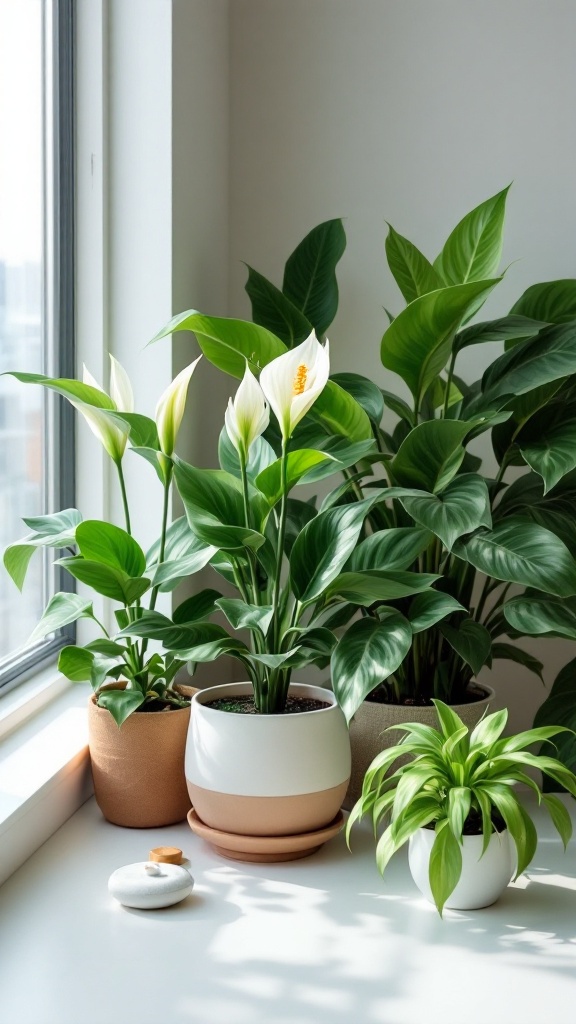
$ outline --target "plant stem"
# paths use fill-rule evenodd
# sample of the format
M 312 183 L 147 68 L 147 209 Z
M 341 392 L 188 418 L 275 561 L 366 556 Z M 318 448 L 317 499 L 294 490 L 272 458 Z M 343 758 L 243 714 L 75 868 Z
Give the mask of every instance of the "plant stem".
M 127 495 L 121 460 L 120 460 L 115 463 L 117 468 L 125 518 L 126 528 L 126 532 L 131 536 L 131 527 L 130 518 Z
M 449 406 L 449 402 L 450 390 L 457 356 L 457 352 L 453 350 L 448 372 L 445 395 L 442 418 L 446 418 L 447 413 Z
M 249 501 L 248 478 L 246 464 L 246 456 L 243 451 L 239 455 L 241 473 L 244 510 L 245 525 L 248 530 L 252 528 L 251 521 Z M 247 555 L 249 564 L 252 587 L 252 599 L 254 604 L 260 605 L 260 597 L 257 582 L 255 556 L 251 549 L 247 549 Z
M 171 462 L 166 469 L 166 478 L 164 486 L 164 490 L 162 520 L 160 543 L 157 565 L 158 566 L 164 561 L 168 520 L 170 490 L 173 467 Z M 153 611 L 155 607 L 157 598 L 159 591 L 159 585 L 152 587 L 149 605 L 149 611 Z M 143 638 L 140 654 L 142 669 L 144 666 L 144 660 L 148 645 L 148 638 Z
M 278 547 L 276 555 L 276 569 L 273 593 L 273 628 L 272 632 L 273 650 L 279 650 L 279 631 L 281 576 L 283 560 L 286 523 L 287 505 L 287 440 L 283 438 L 282 442 L 281 461 L 281 502 L 278 538 Z
M 173 468 L 171 462 L 166 471 L 166 481 L 164 487 L 164 494 L 160 545 L 157 565 L 159 565 L 164 561 L 168 520 L 170 488 Z M 149 608 L 150 611 L 154 610 L 159 590 L 159 586 L 154 586 L 151 593 Z

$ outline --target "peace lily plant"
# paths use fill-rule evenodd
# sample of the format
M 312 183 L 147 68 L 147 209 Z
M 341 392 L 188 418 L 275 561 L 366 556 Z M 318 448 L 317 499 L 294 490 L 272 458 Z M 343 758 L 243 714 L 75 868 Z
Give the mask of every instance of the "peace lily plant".
M 541 793 L 539 785 L 526 772 L 526 767 L 538 769 L 558 786 L 576 797 L 576 776 L 555 758 L 529 752 L 532 744 L 550 740 L 569 731 L 559 726 L 543 727 L 501 738 L 507 722 L 507 710 L 488 715 L 471 731 L 451 708 L 435 699 L 438 729 L 418 723 L 408 723 L 391 728 L 404 733 L 399 742 L 378 755 L 367 772 L 361 797 L 352 809 L 346 828 L 348 843 L 353 825 L 364 815 L 370 815 L 376 835 L 382 824 L 386 826 L 377 840 L 376 855 L 378 867 L 383 874 L 392 856 L 422 828 L 435 829 L 429 864 L 429 886 L 439 914 L 460 881 L 466 836 L 482 835 L 483 841 L 477 871 L 495 834 L 507 829 L 516 849 L 517 859 L 515 878 L 523 873 L 532 861 L 537 847 L 536 829 L 526 808 L 520 801 L 514 788 L 519 783 L 529 787 L 548 810 L 565 848 L 572 834 L 571 815 L 558 797 Z M 400 755 L 409 755 L 410 761 L 391 771 Z M 511 870 L 503 879 L 503 887 L 510 881 Z
M 511 660 L 540 676 L 541 662 L 510 640 L 526 635 L 576 637 L 576 542 L 572 519 L 576 494 L 576 279 L 531 285 L 504 316 L 479 322 L 478 311 L 504 278 L 500 266 L 507 188 L 468 213 L 451 233 L 437 258 L 431 263 L 415 245 L 390 226 L 385 246 L 389 267 L 406 303 L 384 330 L 379 349 L 384 373 L 378 384 L 352 371 L 331 376 L 321 409 L 295 431 L 289 445 L 331 451 L 338 433 L 358 445 L 358 458 L 346 466 L 338 502 L 362 502 L 379 487 L 383 498 L 369 512 L 362 541 L 347 567 L 357 572 L 414 571 L 436 577 L 436 585 L 420 594 L 364 601 L 364 616 L 354 623 L 331 653 L 332 683 L 349 719 L 368 695 L 399 703 L 429 704 L 434 697 L 455 705 L 469 699 L 469 683 L 497 659 Z M 299 344 L 313 326 L 321 337 L 331 324 L 339 304 L 335 269 L 347 243 L 341 221 L 332 219 L 311 231 L 287 260 L 281 288 L 249 266 L 246 289 L 252 304 L 253 325 L 201 317 L 177 318 L 172 329 L 193 328 L 206 357 L 226 372 L 240 377 L 244 357 L 262 368 L 274 356 Z M 540 713 L 541 723 L 559 721 L 576 728 L 576 675 L 567 671 Z M 472 346 L 488 346 L 503 343 L 479 380 L 467 378 L 467 356 Z M 470 447 L 476 438 L 488 435 L 495 459 L 486 466 Z M 359 608 L 342 593 L 336 610 L 341 623 L 349 622 Z M 562 754 L 576 766 L 575 736 L 566 733 Z M 265 436 L 276 446 L 279 438 L 270 428 Z M 340 360 L 347 359 L 345 338 Z
M 291 494 L 299 484 L 314 484 L 341 472 L 373 448 L 371 440 L 358 442 L 327 432 L 323 451 L 294 444 L 294 437 L 302 421 L 310 414 L 326 418 L 326 392 L 330 392 L 328 342 L 321 344 L 313 331 L 297 346 L 287 351 L 277 339 L 271 339 L 270 358 L 261 368 L 250 356 L 253 325 L 222 319 L 218 328 L 243 349 L 241 356 L 230 355 L 242 383 L 229 401 L 219 444 L 220 470 L 197 469 L 172 455 L 174 478 L 186 512 L 186 526 L 210 566 L 234 588 L 237 596 L 226 597 L 214 589 L 202 591 L 195 599 L 203 608 L 203 622 L 175 624 L 151 609 L 134 619 L 124 631 L 134 637 L 154 635 L 171 655 L 194 666 L 228 655 L 240 660 L 253 687 L 255 707 L 260 713 L 279 713 L 284 709 L 293 670 L 309 665 L 326 667 L 337 642 L 332 612 L 344 599 L 357 606 L 374 599 L 420 592 L 429 588 L 436 578 L 432 575 L 400 572 L 375 574 L 349 571 L 349 564 L 367 516 L 380 500 L 378 490 L 352 505 L 341 503 L 341 485 L 327 495 L 318 509 L 315 499 L 303 500 Z M 194 330 L 199 340 L 203 337 L 201 327 L 217 322 L 191 310 L 170 322 L 158 337 L 164 337 L 177 329 Z M 356 401 L 334 391 L 348 417 L 364 418 Z M 208 619 L 216 610 L 224 615 L 232 631 Z M 264 437 L 264 431 L 274 438 L 277 450 Z M 327 430 L 333 430 L 330 412 Z
M 49 548 L 67 552 L 55 562 L 89 589 L 121 606 L 114 611 L 118 632 L 113 636 L 98 619 L 91 599 L 69 592 L 59 592 L 50 599 L 43 615 L 28 641 L 30 645 L 80 619 L 92 619 L 102 634 L 82 647 L 70 644 L 60 651 L 58 668 L 68 678 L 75 681 L 90 680 L 100 707 L 108 709 L 119 726 L 134 711 L 186 706 L 187 701 L 172 687 L 175 675 L 185 662 L 173 653 L 148 653 L 152 630 L 135 639 L 130 628 L 146 614 L 152 616 L 160 590 L 172 588 L 183 576 L 205 564 L 206 558 L 187 530 L 169 525 L 168 518 L 173 475 L 173 453 L 184 410 L 189 382 L 198 360 L 191 363 L 174 380 L 159 399 L 154 420 L 135 413 L 131 384 L 123 368 L 111 355 L 110 389 L 107 394 L 85 367 L 82 382 L 26 373 L 12 373 L 21 382 L 39 384 L 67 398 L 83 417 L 114 464 L 121 492 L 125 521 L 124 528 L 101 520 L 83 520 L 78 509 L 67 509 L 57 513 L 23 519 L 31 532 L 4 552 L 4 564 L 19 589 L 23 587 L 29 562 L 36 549 Z M 132 451 L 153 463 L 165 494 L 159 539 L 146 554 L 132 535 L 129 505 L 122 465 L 129 440 Z M 175 624 L 186 623 L 198 616 L 198 602 L 192 599 L 177 606 L 173 618 Z M 187 550 L 184 568 L 178 558 L 183 547 Z

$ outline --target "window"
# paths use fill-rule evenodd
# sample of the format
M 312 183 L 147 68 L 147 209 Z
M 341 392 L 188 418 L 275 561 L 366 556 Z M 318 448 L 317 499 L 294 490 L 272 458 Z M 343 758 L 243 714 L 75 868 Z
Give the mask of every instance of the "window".
M 23 370 L 57 376 L 74 376 L 73 323 L 73 0 L 0 0 L 0 372 Z M 22 384 L 5 375 L 0 378 L 0 544 L 3 549 L 27 532 L 20 518 L 55 511 L 73 504 L 74 440 L 72 410 L 39 387 Z M 58 589 L 70 589 L 71 579 L 51 566 L 51 552 L 34 555 L 21 596 L 2 566 L 0 573 L 0 686 L 19 681 L 29 669 L 52 656 L 64 639 L 61 635 L 30 648 L 25 644 L 50 595 Z

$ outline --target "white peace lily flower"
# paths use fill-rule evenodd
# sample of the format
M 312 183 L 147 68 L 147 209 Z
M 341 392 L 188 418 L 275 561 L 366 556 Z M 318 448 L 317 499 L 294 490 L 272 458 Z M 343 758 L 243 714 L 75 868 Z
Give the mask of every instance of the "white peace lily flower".
M 110 354 L 111 369 L 110 376 L 110 397 L 114 402 L 118 411 L 132 413 L 134 410 L 134 398 L 131 383 L 127 373 L 120 363 Z
M 82 414 L 89 427 L 103 445 L 108 454 L 116 463 L 120 462 L 124 454 L 129 434 L 129 426 L 122 426 L 112 421 L 105 410 L 81 401 L 73 401 L 72 405 Z M 103 394 L 107 394 L 84 364 L 83 369 L 83 383 L 92 387 Z M 114 397 L 108 395 L 118 411 L 132 411 L 132 408 L 119 407 Z M 131 397 L 132 393 L 127 376 L 121 365 L 117 364 L 128 385 Z M 120 395 L 118 388 L 116 393 Z
M 171 456 L 174 451 L 177 436 L 183 417 L 186 401 L 188 386 L 193 372 L 201 357 L 200 356 L 180 372 L 160 397 L 156 408 L 155 417 L 159 438 L 161 450 L 166 456 Z
M 279 356 L 263 368 L 260 377 L 260 385 L 264 394 L 277 418 L 285 441 L 291 436 L 296 426 L 307 413 L 327 383 L 329 372 L 329 343 L 320 345 L 313 330 L 309 337 L 297 347 Z
M 234 399 L 230 398 L 225 415 L 225 426 L 230 440 L 242 458 L 247 459 L 250 447 L 255 440 L 262 434 L 269 424 L 269 410 L 261 387 L 247 364 L 244 376 L 237 391 Z

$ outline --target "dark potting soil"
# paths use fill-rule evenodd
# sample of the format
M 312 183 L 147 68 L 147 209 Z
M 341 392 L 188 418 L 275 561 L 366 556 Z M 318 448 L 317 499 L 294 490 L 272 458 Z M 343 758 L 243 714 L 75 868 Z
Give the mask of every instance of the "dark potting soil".
M 217 710 L 239 714 L 258 715 L 262 714 L 256 707 L 253 696 L 249 695 L 233 698 L 221 698 L 208 702 L 204 706 Z M 274 714 L 294 714 L 317 710 L 330 707 L 329 703 L 317 699 L 298 697 L 288 697 L 284 710 Z
M 373 690 L 368 699 L 370 703 L 386 704 L 401 707 L 433 707 L 432 700 L 425 698 L 406 698 L 400 701 L 395 701 L 389 696 L 384 687 Z M 485 691 L 478 689 L 471 688 L 465 694 L 458 698 L 457 703 L 462 705 L 475 703 L 485 699 L 487 695 Z
M 482 835 L 482 817 L 477 811 L 471 811 L 464 823 L 462 831 L 463 835 Z M 493 811 L 491 818 L 494 827 L 499 833 L 505 830 L 507 827 L 502 817 L 495 811 Z M 433 830 L 435 826 L 434 821 L 424 827 Z
M 182 706 L 160 700 L 153 700 L 141 705 L 137 710 L 138 714 L 152 712 L 157 712 L 177 710 L 182 710 Z

